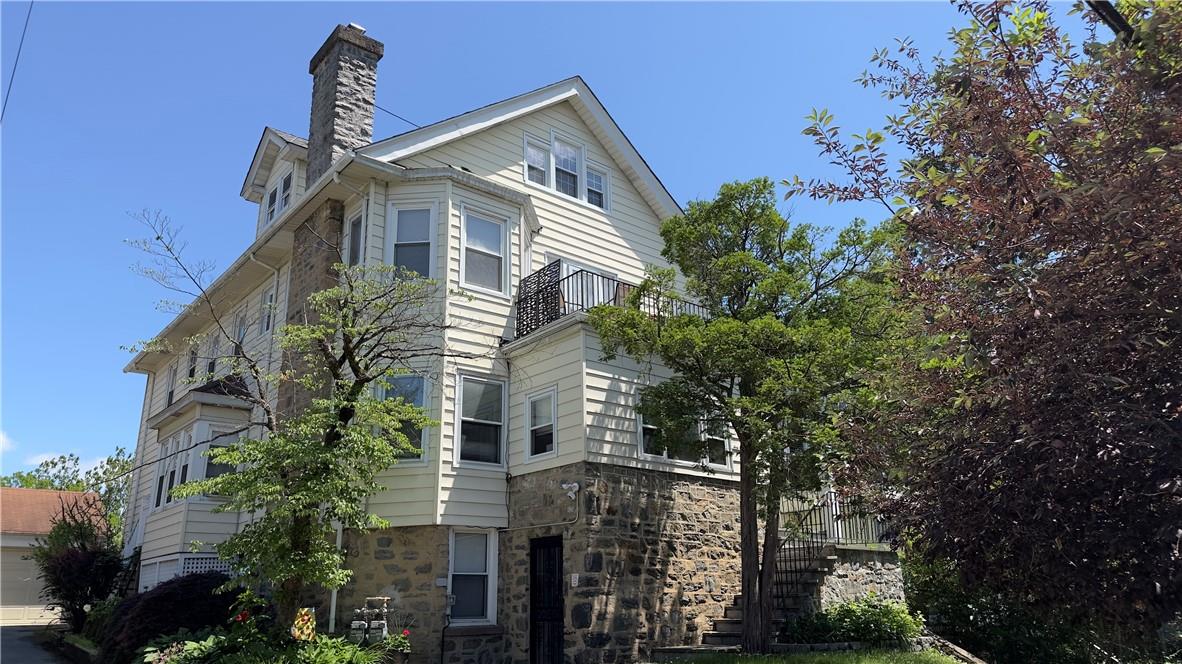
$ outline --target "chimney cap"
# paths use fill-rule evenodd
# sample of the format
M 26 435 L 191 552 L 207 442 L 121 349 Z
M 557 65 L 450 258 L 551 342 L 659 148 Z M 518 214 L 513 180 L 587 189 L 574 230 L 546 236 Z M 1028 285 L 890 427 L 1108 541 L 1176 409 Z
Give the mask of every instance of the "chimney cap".
M 331 33 L 312 58 L 309 65 L 309 73 L 314 75 L 317 68 L 335 46 L 341 43 L 351 44 L 371 54 L 378 61 L 384 53 L 384 47 L 383 43 L 365 35 L 365 28 L 355 23 L 350 23 L 346 25 L 338 25 Z

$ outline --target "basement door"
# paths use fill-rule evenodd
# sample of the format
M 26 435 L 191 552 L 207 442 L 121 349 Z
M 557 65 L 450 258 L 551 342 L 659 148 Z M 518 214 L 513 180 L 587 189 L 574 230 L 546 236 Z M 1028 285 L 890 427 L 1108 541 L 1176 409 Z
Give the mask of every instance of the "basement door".
M 562 536 L 534 538 L 530 542 L 530 664 L 559 664 L 563 663 L 564 629 L 564 608 L 562 574 Z

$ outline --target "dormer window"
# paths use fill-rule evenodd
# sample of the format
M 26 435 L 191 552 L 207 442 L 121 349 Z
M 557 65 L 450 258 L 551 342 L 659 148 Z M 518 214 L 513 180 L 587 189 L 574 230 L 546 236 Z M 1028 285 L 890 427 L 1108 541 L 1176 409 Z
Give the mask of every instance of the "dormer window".
M 610 209 L 610 175 L 608 169 L 592 162 L 586 156 L 586 146 L 568 137 L 563 137 L 552 131 L 550 140 L 546 141 L 527 134 L 524 140 L 524 178 L 527 183 L 552 189 L 564 195 L 605 211 Z
M 267 203 L 266 222 L 269 224 L 290 205 L 292 194 L 292 185 L 293 173 L 289 172 L 269 191 L 267 198 Z

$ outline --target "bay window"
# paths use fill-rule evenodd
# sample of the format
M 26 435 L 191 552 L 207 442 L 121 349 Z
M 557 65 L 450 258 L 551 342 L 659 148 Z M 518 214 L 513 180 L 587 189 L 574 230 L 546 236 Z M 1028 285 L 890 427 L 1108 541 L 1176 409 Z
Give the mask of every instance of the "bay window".
M 432 208 L 399 209 L 391 208 L 394 225 L 388 252 L 390 263 L 405 270 L 427 277 L 431 276 L 432 251 L 431 246 Z

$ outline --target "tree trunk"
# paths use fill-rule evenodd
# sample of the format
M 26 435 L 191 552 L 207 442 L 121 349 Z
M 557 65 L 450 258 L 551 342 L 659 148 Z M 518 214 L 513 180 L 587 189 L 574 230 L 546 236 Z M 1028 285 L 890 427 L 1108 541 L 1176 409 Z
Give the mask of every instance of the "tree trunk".
M 742 649 L 744 653 L 766 653 L 769 648 L 764 612 L 761 607 L 760 596 L 760 560 L 758 511 L 755 492 L 755 446 L 740 440 L 741 479 L 740 483 L 741 590 L 742 596 L 741 604 L 743 611 Z
M 767 502 L 767 514 L 763 547 L 762 565 L 760 572 L 760 592 L 759 603 L 762 611 L 763 631 L 763 643 L 770 648 L 774 619 L 775 599 L 774 595 L 775 579 L 780 540 L 779 535 L 780 515 L 779 492 L 769 488 Z

